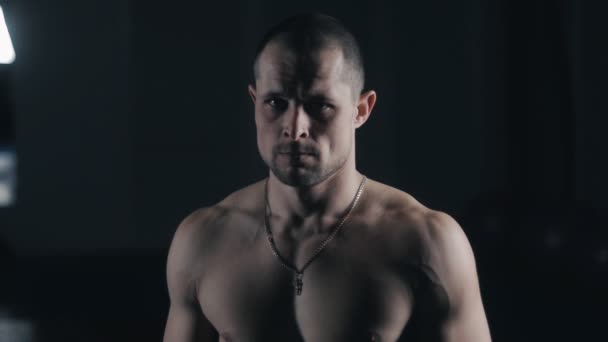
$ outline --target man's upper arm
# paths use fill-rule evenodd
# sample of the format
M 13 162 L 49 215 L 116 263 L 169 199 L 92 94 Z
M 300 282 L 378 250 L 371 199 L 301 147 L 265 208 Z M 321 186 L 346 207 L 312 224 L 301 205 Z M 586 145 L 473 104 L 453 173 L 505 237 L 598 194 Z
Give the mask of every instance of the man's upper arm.
M 447 214 L 440 212 L 432 212 L 427 218 L 427 257 L 423 264 L 434 272 L 436 285 L 443 290 L 447 301 L 446 305 L 447 311 L 445 316 L 438 322 L 442 341 L 451 342 L 487 342 L 491 341 L 490 333 L 480 292 L 474 256 L 468 240 L 458 223 Z
M 167 282 L 170 300 L 170 307 L 163 340 L 165 342 L 218 341 L 217 334 L 202 312 L 197 299 L 197 277 L 200 273 L 201 261 L 201 248 L 202 244 L 201 233 L 201 227 L 204 223 L 207 209 L 201 209 L 188 217 L 180 224 L 175 233 L 172 241 L 167 260 Z

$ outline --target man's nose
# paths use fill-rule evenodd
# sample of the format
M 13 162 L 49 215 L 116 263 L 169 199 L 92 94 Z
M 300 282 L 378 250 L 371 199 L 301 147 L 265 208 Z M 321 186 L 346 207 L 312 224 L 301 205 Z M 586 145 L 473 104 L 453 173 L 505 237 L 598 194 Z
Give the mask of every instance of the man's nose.
M 302 105 L 295 105 L 292 110 L 291 108 L 285 117 L 283 132 L 284 137 L 290 138 L 294 140 L 297 140 L 301 138 L 305 138 L 309 136 L 310 121 L 308 115 L 304 109 Z

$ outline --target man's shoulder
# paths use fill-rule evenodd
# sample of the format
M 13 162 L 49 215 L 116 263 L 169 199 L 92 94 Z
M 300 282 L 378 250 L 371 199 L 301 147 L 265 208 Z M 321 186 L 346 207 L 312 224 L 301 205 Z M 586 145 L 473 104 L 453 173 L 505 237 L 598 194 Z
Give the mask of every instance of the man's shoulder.
M 243 224 L 255 211 L 246 197 L 251 196 L 259 184 L 258 182 L 235 191 L 227 196 L 222 200 L 214 204 L 196 209 L 182 219 L 175 231 L 170 245 L 168 259 L 168 276 L 175 281 L 194 284 L 204 269 L 208 269 L 208 260 L 221 250 L 225 240 L 230 237 L 235 238 L 246 236 L 248 234 L 238 234 L 240 227 L 251 227 L 251 225 Z
M 388 215 L 393 222 L 400 222 L 396 225 L 394 240 L 400 244 L 400 248 L 412 250 L 416 259 L 416 264 L 435 282 L 447 287 L 460 283 L 459 277 L 468 274 L 468 277 L 475 277 L 475 264 L 473 252 L 465 232 L 456 220 L 447 213 L 429 208 L 421 204 L 410 195 L 402 193 L 398 190 L 393 190 L 392 200 L 392 215 Z M 412 253 L 407 255 L 412 258 Z
M 177 232 L 188 236 L 188 238 L 197 240 L 202 239 L 208 240 L 219 234 L 219 230 L 229 225 L 231 221 L 252 218 L 259 214 L 263 204 L 263 199 L 255 200 L 259 196 L 260 186 L 263 186 L 263 181 L 259 181 L 236 190 L 230 193 L 223 199 L 211 205 L 196 209 L 185 217 L 177 228 Z
M 374 181 L 373 185 L 374 191 L 373 201 L 378 208 L 379 217 L 389 226 L 397 241 L 402 241 L 409 244 L 413 241 L 419 248 L 422 259 L 428 259 L 430 254 L 438 248 L 455 243 L 466 243 L 463 230 L 454 218 L 445 212 L 427 207 L 410 194 L 395 187 Z
M 458 289 L 463 284 L 475 284 L 476 280 L 475 260 L 472 249 L 464 231 L 456 220 L 447 213 L 429 208 L 421 204 L 410 195 L 397 189 L 388 187 L 385 191 L 385 198 L 380 201 L 384 203 L 384 219 L 388 223 L 382 226 L 389 227 L 387 235 L 390 244 L 390 248 L 401 261 L 422 271 L 432 283 L 448 292 L 452 297 L 460 300 L 463 296 Z
M 417 301 L 422 304 L 419 311 L 418 322 L 422 322 L 434 331 L 440 331 L 456 340 L 491 341 L 481 298 L 474 254 L 465 232 L 456 220 L 447 213 L 424 206 L 410 196 L 397 190 L 390 190 L 391 197 L 387 195 L 385 207 L 392 208 L 390 218 L 393 227 L 400 227 L 390 235 L 393 249 L 399 251 L 400 262 L 406 265 L 403 269 L 408 271 L 415 270 Z
M 434 215 L 437 211 L 430 209 L 417 200 L 414 196 L 398 188 L 376 181 L 371 181 L 369 189 L 371 193 L 369 197 L 369 210 L 376 213 L 379 218 L 397 232 L 406 229 L 409 231 L 413 229 L 420 229 L 428 217 Z

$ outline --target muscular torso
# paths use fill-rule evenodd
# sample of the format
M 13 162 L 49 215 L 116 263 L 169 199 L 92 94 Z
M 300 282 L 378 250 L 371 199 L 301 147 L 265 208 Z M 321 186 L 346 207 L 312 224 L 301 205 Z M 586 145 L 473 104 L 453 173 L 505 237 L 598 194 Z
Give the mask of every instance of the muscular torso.
M 416 202 L 404 203 L 405 197 L 377 182 L 368 181 L 366 191 L 356 209 L 338 234 L 304 272 L 302 295 L 296 295 L 294 287 L 294 273 L 283 266 L 272 252 L 265 233 L 262 203 L 259 203 L 261 184 L 257 183 L 228 198 L 214 208 L 215 212 L 202 249 L 200 266 L 197 270 L 197 299 L 205 316 L 218 332 L 220 341 L 313 341 L 317 342 L 358 341 L 405 341 L 403 332 L 412 317 L 421 275 L 417 266 L 420 260 L 420 242 L 415 222 L 423 208 Z M 281 229 L 282 221 L 271 219 L 277 247 L 282 255 L 299 267 L 305 264 L 328 235 L 327 231 L 295 238 Z

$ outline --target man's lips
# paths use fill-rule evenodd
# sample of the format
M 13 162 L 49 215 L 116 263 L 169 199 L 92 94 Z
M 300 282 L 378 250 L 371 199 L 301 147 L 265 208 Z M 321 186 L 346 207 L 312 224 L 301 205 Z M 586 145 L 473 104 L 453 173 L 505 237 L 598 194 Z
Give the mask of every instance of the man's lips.
M 286 153 L 279 153 L 279 158 L 284 158 L 285 160 L 289 160 L 292 162 L 302 162 L 311 158 L 314 158 L 312 154 L 308 153 L 292 152 L 288 152 Z
M 315 155 L 314 153 L 306 152 L 295 151 L 297 152 L 290 151 L 286 151 L 288 152 L 279 152 L 279 154 L 286 155 L 291 155 L 295 156 L 304 155 Z

